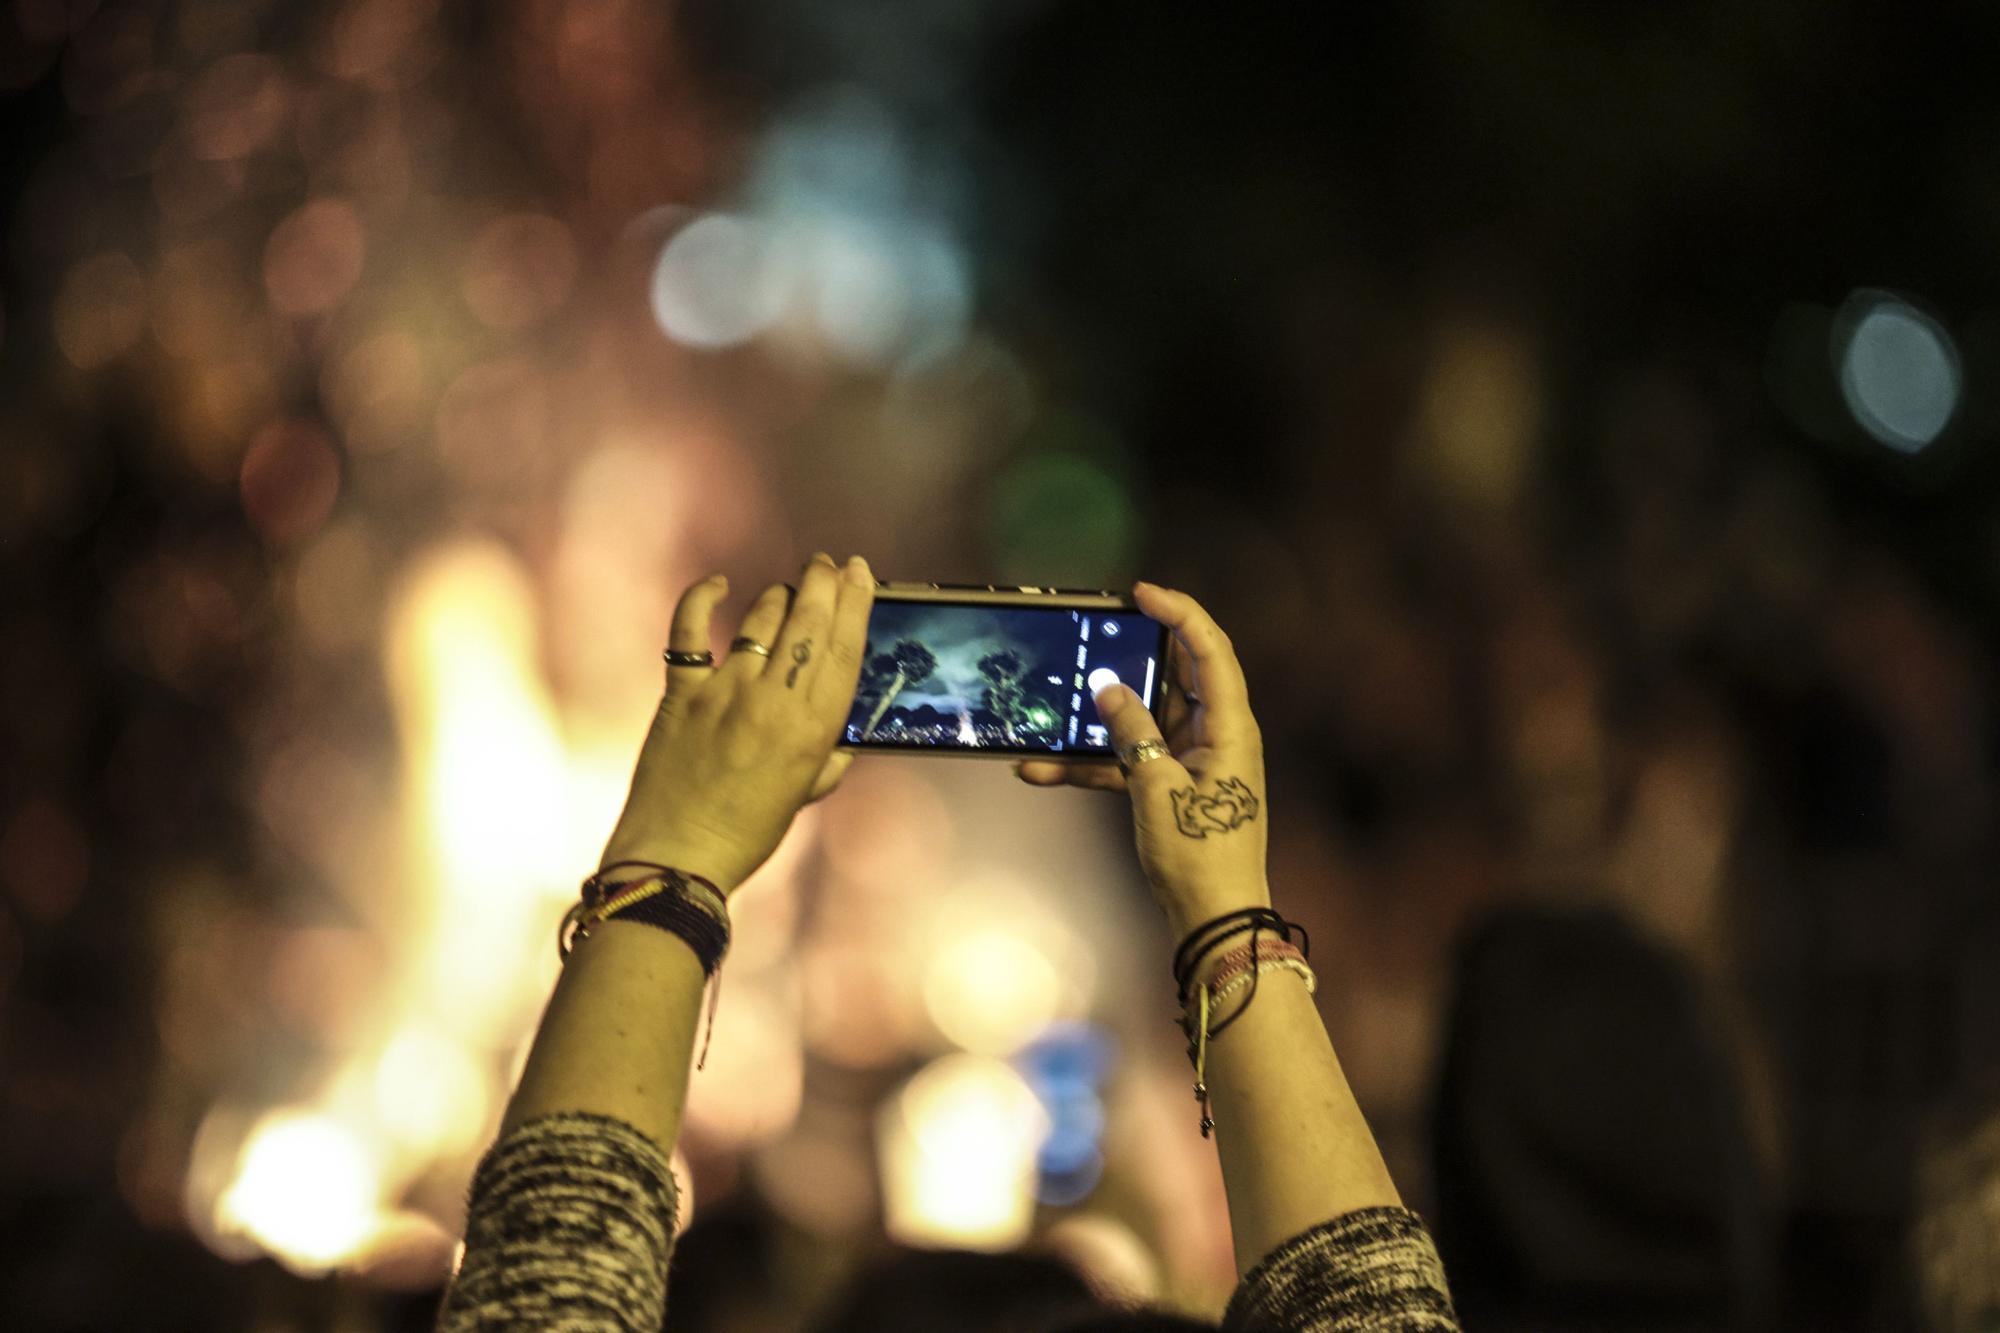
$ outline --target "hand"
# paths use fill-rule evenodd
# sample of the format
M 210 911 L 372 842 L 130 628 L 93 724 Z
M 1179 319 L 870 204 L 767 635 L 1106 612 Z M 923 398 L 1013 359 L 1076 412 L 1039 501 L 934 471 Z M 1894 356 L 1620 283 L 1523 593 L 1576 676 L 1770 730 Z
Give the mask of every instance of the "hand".
M 1175 644 L 1164 736 L 1140 698 L 1125 685 L 1112 685 L 1096 696 L 1097 707 L 1120 757 L 1142 740 L 1164 740 L 1172 755 L 1144 761 L 1123 772 L 1105 763 L 1023 761 L 1015 767 L 1022 780 L 1041 786 L 1071 785 L 1129 792 L 1140 861 L 1178 937 L 1219 914 L 1245 907 L 1270 905 L 1266 869 L 1267 819 L 1261 734 L 1249 707 L 1245 678 L 1228 638 L 1192 597 L 1142 582 L 1133 589 L 1141 611 L 1171 628 Z
M 771 647 L 771 656 L 735 651 L 714 667 L 668 667 L 666 691 L 641 752 L 628 801 L 605 853 L 604 864 L 626 860 L 652 861 L 705 877 L 729 893 L 773 853 L 800 807 L 833 791 L 851 761 L 851 753 L 834 751 L 856 690 L 876 581 L 865 560 L 855 555 L 843 569 L 822 552 L 805 566 L 795 595 L 782 583 L 765 589 L 746 615 L 738 634 Z M 669 645 L 678 651 L 708 651 L 713 610 L 727 591 L 726 580 L 718 575 L 688 588 L 674 612 Z

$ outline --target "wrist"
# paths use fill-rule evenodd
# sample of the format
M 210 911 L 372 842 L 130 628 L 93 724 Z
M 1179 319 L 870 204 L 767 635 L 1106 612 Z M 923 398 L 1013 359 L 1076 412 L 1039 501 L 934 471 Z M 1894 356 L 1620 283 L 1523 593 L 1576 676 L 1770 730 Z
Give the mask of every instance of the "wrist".
M 628 862 L 663 866 L 709 881 L 727 899 L 747 875 L 732 868 L 727 859 L 665 845 L 630 844 L 624 845 L 613 843 L 600 862 L 599 873 Z M 642 878 L 646 872 L 641 864 L 630 864 L 612 871 L 617 879 Z
M 1213 884 L 1172 892 L 1162 891 L 1160 895 L 1172 936 L 1177 943 L 1205 923 L 1223 915 L 1249 908 L 1268 908 L 1272 905 L 1268 884 L 1260 881 L 1232 884 Z

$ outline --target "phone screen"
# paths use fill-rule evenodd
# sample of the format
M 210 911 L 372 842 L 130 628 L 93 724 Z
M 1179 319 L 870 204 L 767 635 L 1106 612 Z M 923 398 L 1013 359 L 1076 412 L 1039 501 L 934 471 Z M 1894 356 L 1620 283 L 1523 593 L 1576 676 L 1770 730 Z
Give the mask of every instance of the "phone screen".
M 863 671 L 842 743 L 856 748 L 1011 755 L 1063 753 L 1110 755 L 1112 746 L 1094 705 L 1093 693 L 1114 681 L 1127 684 L 1155 711 L 1164 691 L 1165 627 L 1136 610 L 877 599 L 871 612 Z

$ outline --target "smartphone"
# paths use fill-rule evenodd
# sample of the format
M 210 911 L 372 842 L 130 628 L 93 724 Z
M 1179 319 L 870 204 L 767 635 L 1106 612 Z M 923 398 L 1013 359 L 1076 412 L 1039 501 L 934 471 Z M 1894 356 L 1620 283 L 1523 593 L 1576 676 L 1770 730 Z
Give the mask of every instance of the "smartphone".
M 1169 635 L 1165 626 L 1145 615 L 1126 594 L 1023 587 L 881 583 L 872 608 L 860 683 L 840 744 L 852 750 L 1014 758 L 1112 758 L 1113 746 L 1094 705 L 1094 693 L 1115 681 L 1132 687 L 1157 719 L 1164 713 Z

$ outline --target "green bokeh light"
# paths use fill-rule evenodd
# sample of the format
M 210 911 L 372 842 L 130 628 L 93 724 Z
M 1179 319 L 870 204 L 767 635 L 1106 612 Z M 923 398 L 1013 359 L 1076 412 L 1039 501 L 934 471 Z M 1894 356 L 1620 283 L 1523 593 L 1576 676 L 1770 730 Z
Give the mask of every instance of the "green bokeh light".
M 1000 582 L 1114 589 L 1130 581 L 1141 525 L 1131 494 L 1109 465 L 1070 451 L 1038 451 L 1016 459 L 996 479 L 987 518 L 987 538 L 997 577 Z

